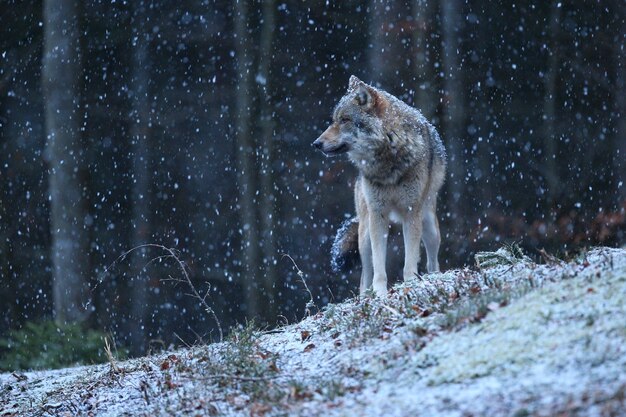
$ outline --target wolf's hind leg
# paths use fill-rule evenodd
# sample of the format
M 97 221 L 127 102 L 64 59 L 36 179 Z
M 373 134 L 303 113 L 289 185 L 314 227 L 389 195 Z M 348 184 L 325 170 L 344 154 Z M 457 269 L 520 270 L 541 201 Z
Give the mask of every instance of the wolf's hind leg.
M 423 219 L 422 223 L 423 229 L 422 239 L 427 253 L 427 268 L 428 272 L 439 272 L 438 253 L 441 239 L 440 234 L 438 221 L 436 217 L 436 201 L 432 199 L 432 202 L 428 202 L 423 209 Z
M 360 294 L 362 297 L 371 286 L 373 277 L 372 254 L 371 242 L 369 234 L 368 219 L 360 219 L 359 224 L 358 238 L 359 252 L 361 260 L 362 268 L 360 286 Z

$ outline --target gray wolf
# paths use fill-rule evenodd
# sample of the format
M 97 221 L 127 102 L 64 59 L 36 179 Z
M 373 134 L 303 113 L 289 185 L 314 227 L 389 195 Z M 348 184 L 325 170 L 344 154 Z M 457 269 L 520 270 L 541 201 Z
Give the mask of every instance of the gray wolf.
M 417 109 L 411 107 L 389 93 L 373 87 L 353 76 L 349 80 L 348 91 L 339 101 L 332 114 L 332 123 L 312 144 L 329 157 L 345 153 L 358 170 L 359 175 L 354 187 L 356 218 L 348 220 L 339 230 L 332 250 L 332 264 L 337 271 L 349 266 L 351 257 L 358 253 L 362 266 L 360 289 L 361 296 L 372 286 L 376 296 L 387 294 L 386 254 L 390 220 L 402 223 L 405 257 L 403 272 L 404 281 L 417 275 L 420 256 L 420 239 L 424 244 L 427 255 L 427 271 L 432 272 L 439 271 L 438 254 L 441 238 L 436 213 L 437 195 L 444 181 L 446 169 L 446 156 L 445 149 L 436 130 Z

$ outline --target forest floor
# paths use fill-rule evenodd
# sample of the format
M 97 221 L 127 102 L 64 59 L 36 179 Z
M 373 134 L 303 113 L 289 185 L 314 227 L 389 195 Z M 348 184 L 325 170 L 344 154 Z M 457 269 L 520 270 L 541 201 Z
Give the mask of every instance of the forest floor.
M 264 333 L 249 327 L 234 332 L 225 342 L 135 359 L 59 370 L 0 374 L 0 416 L 353 416 L 623 416 L 626 409 L 626 249 L 597 248 L 566 263 L 545 254 L 545 263 L 537 265 L 514 248 L 503 248 L 496 252 L 478 254 L 476 268 L 426 275 L 395 286 L 387 298 L 362 298 L 331 305 L 297 323 Z

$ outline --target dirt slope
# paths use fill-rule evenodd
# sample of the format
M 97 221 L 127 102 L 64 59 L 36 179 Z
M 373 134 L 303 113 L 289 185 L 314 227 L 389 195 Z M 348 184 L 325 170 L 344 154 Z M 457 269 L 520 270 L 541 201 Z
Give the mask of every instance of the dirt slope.
M 0 416 L 116 416 L 223 415 L 372 416 L 552 416 L 556 415 L 611 416 L 626 414 L 626 249 L 597 248 L 569 264 L 553 259 L 539 266 L 513 249 L 505 249 L 479 256 L 480 268 L 426 275 L 395 287 L 385 299 L 367 298 L 330 306 L 301 322 L 265 334 L 249 328 L 238 330 L 227 342 L 117 363 L 52 371 L 0 374 Z

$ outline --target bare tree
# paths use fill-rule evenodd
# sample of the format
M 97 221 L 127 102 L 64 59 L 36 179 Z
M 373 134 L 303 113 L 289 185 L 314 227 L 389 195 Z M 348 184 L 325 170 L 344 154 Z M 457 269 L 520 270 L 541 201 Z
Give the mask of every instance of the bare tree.
M 260 38 L 258 73 L 258 82 L 260 89 L 260 127 L 261 147 L 262 151 L 260 169 L 260 186 L 261 204 L 259 214 L 261 218 L 261 246 L 264 268 L 264 295 L 267 300 L 266 317 L 271 320 L 276 316 L 276 285 L 278 279 L 276 269 L 276 259 L 275 217 L 276 213 L 275 204 L 273 165 L 274 157 L 274 132 L 273 115 L 270 92 L 271 88 L 271 65 L 274 49 L 275 11 L 276 5 L 274 0 L 265 0 L 263 8 L 263 19 Z
M 242 284 L 244 288 L 246 299 L 247 313 L 249 317 L 257 317 L 261 311 L 259 286 L 258 282 L 261 266 L 259 243 L 260 236 L 255 207 L 257 203 L 256 192 L 257 174 L 255 157 L 256 145 L 252 132 L 253 103 L 250 97 L 253 93 L 252 86 L 253 56 L 251 52 L 252 46 L 248 26 L 248 0 L 235 0 L 235 41 L 237 84 L 235 88 L 235 116 L 236 124 L 235 129 L 236 147 L 235 151 L 237 168 L 238 206 L 240 220 L 241 240 L 241 258 Z
M 463 139 L 464 113 L 464 104 L 463 83 L 460 70 L 459 49 L 459 29 L 462 23 L 461 15 L 462 3 L 458 0 L 447 0 L 441 2 L 442 23 L 442 58 L 444 77 L 444 105 L 443 130 L 449 156 L 448 163 L 448 208 L 451 212 L 453 224 L 458 227 L 462 217 L 459 206 L 462 200 L 463 185 L 465 174 Z
M 130 127 L 133 148 L 132 201 L 133 206 L 132 221 L 132 247 L 138 247 L 147 243 L 151 233 L 151 185 L 152 181 L 150 166 L 150 105 L 149 90 L 151 61 L 149 49 L 150 43 L 150 35 L 147 29 L 148 17 L 148 10 L 143 2 L 133 2 L 132 30 L 131 47 L 131 73 L 132 107 Z M 144 247 L 133 252 L 131 261 L 133 274 L 131 285 L 131 324 L 130 335 L 132 342 L 133 354 L 138 355 L 144 353 L 146 343 L 145 324 L 147 315 L 146 311 L 148 304 L 148 284 L 146 278 L 141 275 L 145 261 L 144 253 L 148 249 Z
M 4 320 L 13 321 L 15 314 L 15 307 L 14 302 L 8 302 L 12 299 L 13 281 L 11 278 L 11 270 L 9 246 L 9 226 L 8 211 L 4 200 L 4 196 L 8 195 L 5 186 L 6 180 L 0 182 L 0 272 L 0 277 L 4 278 L 6 285 L 0 286 L 0 297 L 5 300 L 3 312 Z M 7 178 L 6 171 L 2 165 L 0 165 L 0 174 L 3 178 Z M 0 128 L 0 140 L 3 140 L 3 130 Z
M 559 68 L 558 37 L 561 15 L 561 3 L 554 1 L 551 7 L 549 29 L 549 43 L 547 68 L 544 79 L 545 92 L 543 106 L 543 138 L 545 158 L 544 161 L 544 174 L 546 179 L 548 190 L 548 197 L 550 205 L 557 199 L 560 191 L 557 159 L 558 146 L 555 127 L 556 119 L 556 107 L 557 79 Z
M 432 47 L 429 42 L 432 31 L 432 22 L 435 21 L 436 7 L 437 3 L 433 0 L 414 0 L 413 4 L 414 12 L 413 10 L 414 21 L 416 26 L 413 32 L 414 61 L 414 68 L 416 95 L 415 101 L 416 105 L 428 120 L 432 120 L 435 114 L 437 106 L 436 77 L 432 53 Z
M 81 132 L 82 110 L 80 93 L 82 72 L 80 42 L 80 11 L 75 0 L 45 0 L 43 12 L 44 26 L 44 42 L 42 80 L 44 95 L 47 140 L 46 153 L 49 164 L 49 187 L 51 211 L 50 217 L 52 238 L 53 296 L 55 317 L 58 322 L 86 320 L 89 312 L 84 307 L 89 299 L 88 275 L 90 270 L 89 241 L 89 222 L 85 184 L 84 150 Z
M 369 9 L 369 24 L 370 44 L 368 52 L 368 64 L 371 81 L 378 82 L 384 82 L 388 66 L 386 65 L 384 57 L 388 54 L 388 47 L 389 43 L 388 38 L 387 23 L 389 19 L 388 12 L 390 6 L 383 1 L 379 0 L 370 0 Z
M 397 0 L 390 1 L 380 0 L 369 0 L 369 25 L 370 43 L 368 51 L 368 65 L 370 81 L 389 89 L 397 89 L 403 93 L 411 87 L 414 74 L 410 64 L 412 55 L 410 51 L 412 31 L 405 30 L 408 26 L 406 7 L 404 3 Z M 399 65 L 390 65 L 389 62 L 397 62 Z
M 626 204 L 626 43 L 624 37 L 626 33 L 626 19 L 621 19 L 621 25 L 618 25 L 618 32 L 621 39 L 620 44 L 616 45 L 615 73 L 616 79 L 616 88 L 614 93 L 615 101 L 615 107 L 618 114 L 617 119 L 617 125 L 615 131 L 615 137 L 616 149 L 614 159 L 614 164 L 618 185 L 621 181 L 621 186 L 618 190 L 618 194 L 621 204 Z

